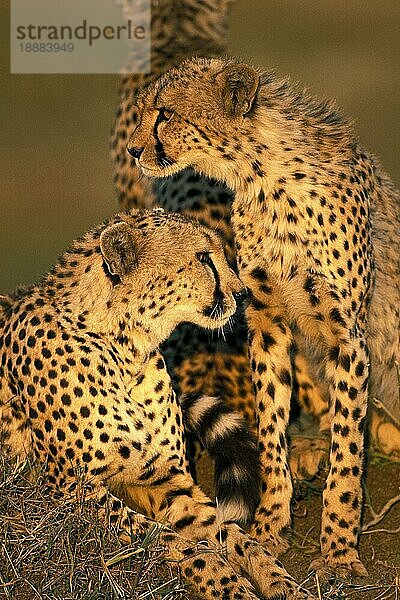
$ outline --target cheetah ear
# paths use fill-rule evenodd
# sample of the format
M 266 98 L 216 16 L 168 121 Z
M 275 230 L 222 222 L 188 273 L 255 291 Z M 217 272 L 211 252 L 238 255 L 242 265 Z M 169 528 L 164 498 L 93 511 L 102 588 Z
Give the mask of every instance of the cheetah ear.
M 138 259 L 137 244 L 134 232 L 130 226 L 124 222 L 118 222 L 110 225 L 103 230 L 100 236 L 100 249 L 107 264 L 110 274 L 122 277 L 132 272 L 138 266 Z
M 260 80 L 260 76 L 251 66 L 244 64 L 231 64 L 216 76 L 216 83 L 220 86 L 222 94 L 222 102 L 226 112 L 229 117 L 237 117 L 247 114 L 251 109 L 254 103 Z

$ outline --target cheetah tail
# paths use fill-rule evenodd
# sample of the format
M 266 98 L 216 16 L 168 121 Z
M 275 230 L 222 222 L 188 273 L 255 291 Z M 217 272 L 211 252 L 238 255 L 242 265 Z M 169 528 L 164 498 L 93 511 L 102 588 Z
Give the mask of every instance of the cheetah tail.
M 196 437 L 203 445 L 215 463 L 215 492 L 218 502 L 218 512 L 221 521 L 235 521 L 242 525 L 248 524 L 252 521 L 255 509 L 259 501 L 261 480 L 261 472 L 256 439 L 249 430 L 244 419 L 237 413 L 231 410 L 221 399 L 194 393 L 181 396 L 179 400 L 181 405 L 185 429 Z

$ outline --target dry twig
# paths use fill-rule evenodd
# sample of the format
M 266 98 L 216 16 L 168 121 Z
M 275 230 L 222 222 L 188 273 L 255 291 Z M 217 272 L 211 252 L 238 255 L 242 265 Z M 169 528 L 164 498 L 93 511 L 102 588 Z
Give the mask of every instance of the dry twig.
M 395 533 L 399 530 L 394 531 L 386 530 L 374 530 L 373 532 L 369 531 L 371 527 L 375 526 L 382 521 L 394 505 L 400 501 L 400 494 L 390 499 L 378 514 L 377 514 L 369 503 L 369 509 L 373 518 L 370 522 L 363 526 L 362 531 L 363 534 L 376 532 L 380 531 L 384 531 L 388 533 Z

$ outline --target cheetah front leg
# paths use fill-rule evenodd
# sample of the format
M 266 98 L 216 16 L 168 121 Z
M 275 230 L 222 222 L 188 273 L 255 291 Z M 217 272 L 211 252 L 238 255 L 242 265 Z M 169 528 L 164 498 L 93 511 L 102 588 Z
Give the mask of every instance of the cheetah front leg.
M 185 582 L 202 600 L 215 600 L 215 598 L 223 598 L 227 600 L 257 600 L 258 596 L 250 582 L 244 577 L 238 574 L 216 547 L 200 536 L 198 542 L 186 538 L 172 530 L 169 526 L 155 521 L 125 505 L 123 501 L 111 494 L 105 486 L 99 485 L 96 490 L 87 495 L 87 499 L 97 500 L 98 513 L 106 527 L 116 527 L 120 540 L 127 545 L 139 537 L 143 537 L 151 531 L 155 537 L 158 545 L 164 548 L 166 559 L 175 561 Z M 145 494 L 140 494 L 142 501 Z M 308 596 L 299 596 L 300 599 Z
M 311 566 L 317 569 L 324 576 L 333 570 L 341 574 L 367 575 L 367 571 L 359 559 L 357 544 L 360 527 L 363 496 L 362 479 L 364 456 L 364 427 L 367 409 L 369 364 L 368 353 L 364 334 L 356 329 L 354 333 L 348 334 L 346 341 L 342 341 L 338 346 L 331 349 L 326 369 L 330 384 L 331 447 L 330 452 L 330 470 L 323 493 L 323 507 L 321 537 L 322 558 L 313 562 Z
M 251 532 L 260 541 L 265 542 L 270 551 L 277 554 L 286 550 L 289 545 L 279 534 L 290 525 L 290 502 L 292 494 L 292 483 L 287 458 L 286 430 L 288 425 L 292 387 L 292 374 L 291 355 L 293 339 L 292 333 L 286 322 L 286 316 L 278 296 L 274 294 L 267 282 L 267 276 L 263 269 L 257 267 L 250 272 L 249 277 L 242 273 L 242 278 L 250 291 L 250 302 L 247 312 L 249 331 L 249 347 L 252 376 L 256 401 L 259 446 L 263 477 L 261 500 L 256 512 L 255 519 Z
M 167 483 L 151 487 L 126 487 L 124 494 L 132 502 L 141 506 L 154 518 L 161 522 L 167 521 L 170 527 L 182 537 L 195 542 L 206 540 L 214 549 L 218 549 L 237 573 L 245 577 L 245 585 L 249 586 L 248 580 L 265 600 L 274 600 L 279 597 L 302 600 L 313 597 L 306 591 L 302 589 L 287 572 L 281 563 L 236 524 L 232 522 L 219 523 L 216 507 L 198 486 L 194 484 L 189 474 L 179 474 L 170 479 Z M 223 598 L 252 598 L 252 595 L 242 595 L 232 588 L 233 584 L 241 581 L 241 577 L 227 577 L 226 572 L 217 573 L 217 581 L 213 565 L 209 563 L 208 555 L 206 554 L 189 564 L 182 566 L 184 575 L 190 580 L 202 576 L 203 582 L 197 589 L 203 598 L 208 598 L 203 581 L 223 585 Z M 185 550 L 185 556 L 192 556 L 191 550 Z M 212 589 L 210 597 L 218 597 Z

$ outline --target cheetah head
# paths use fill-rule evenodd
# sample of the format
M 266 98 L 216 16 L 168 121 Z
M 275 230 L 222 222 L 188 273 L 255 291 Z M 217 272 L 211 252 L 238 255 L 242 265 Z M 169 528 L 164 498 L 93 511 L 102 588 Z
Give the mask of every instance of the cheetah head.
M 246 154 L 243 150 L 243 140 L 254 135 L 255 122 L 254 118 L 260 81 L 260 74 L 250 66 L 225 59 L 195 59 L 186 60 L 177 68 L 168 71 L 144 89 L 138 98 L 139 123 L 132 135 L 127 148 L 128 152 L 136 158 L 145 175 L 155 177 L 170 176 L 188 167 L 192 167 L 203 174 L 229 183 L 234 178 L 238 178 L 238 157 L 246 161 Z
M 179 214 L 169 214 L 160 209 L 149 211 L 133 211 L 121 214 L 100 232 L 100 248 L 109 285 L 108 305 L 122 308 L 129 316 L 130 322 L 140 324 L 151 337 L 162 342 L 180 322 L 190 322 L 209 329 L 222 328 L 236 311 L 236 299 L 244 293 L 244 286 L 228 264 L 223 249 L 223 244 L 218 234 L 202 225 Z

